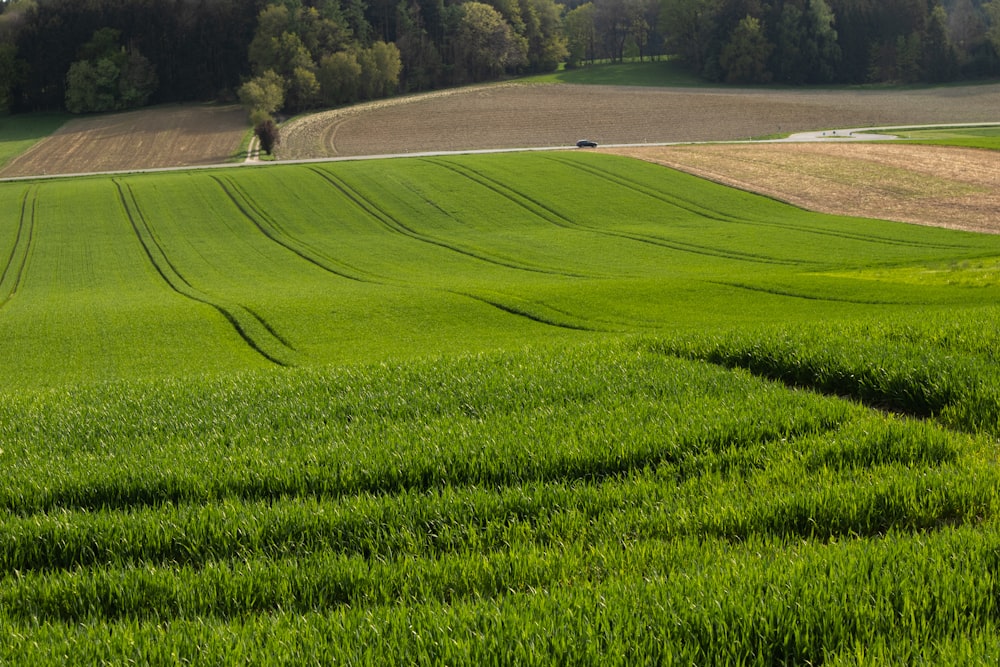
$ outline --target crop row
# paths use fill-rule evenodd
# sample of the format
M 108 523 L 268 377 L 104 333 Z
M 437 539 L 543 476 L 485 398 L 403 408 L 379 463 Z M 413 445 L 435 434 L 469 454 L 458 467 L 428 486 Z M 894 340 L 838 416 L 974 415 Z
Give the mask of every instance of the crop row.
M 399 662 L 517 664 L 672 664 L 864 663 L 863 654 L 906 663 L 921 659 L 954 664 L 988 655 L 997 645 L 988 639 L 998 627 L 997 553 L 1000 543 L 995 524 L 913 537 L 891 533 L 875 541 L 793 542 L 637 541 L 565 545 L 560 550 L 520 548 L 424 561 L 402 558 L 377 561 L 331 555 L 277 562 L 249 560 L 200 569 L 106 568 L 39 580 L 33 574 L 5 586 L 0 624 L 7 638 L 0 653 L 6 661 L 79 664 L 96 659 L 165 663 L 169 657 L 213 663 L 252 658 L 273 664 L 311 661 L 368 664 Z
M 336 500 L 304 497 L 260 501 L 230 500 L 198 505 L 167 504 L 130 510 L 63 511 L 5 520 L 5 540 L 0 551 L 0 568 L 6 572 L 69 570 L 108 563 L 129 566 L 179 564 L 198 566 L 221 559 L 318 553 L 326 550 L 378 559 L 401 553 L 429 558 L 449 553 L 492 551 L 520 541 L 545 546 L 575 540 L 669 538 L 697 535 L 743 540 L 759 536 L 793 536 L 808 538 L 875 536 L 891 530 L 933 530 L 945 525 L 975 524 L 995 515 L 998 476 L 995 470 L 970 469 L 968 462 L 936 466 L 881 465 L 837 472 L 822 469 L 810 471 L 783 461 L 766 462 L 776 448 L 765 449 L 747 463 L 737 452 L 607 480 L 518 485 L 496 489 L 445 489 L 424 493 L 411 492 L 382 497 L 362 496 Z

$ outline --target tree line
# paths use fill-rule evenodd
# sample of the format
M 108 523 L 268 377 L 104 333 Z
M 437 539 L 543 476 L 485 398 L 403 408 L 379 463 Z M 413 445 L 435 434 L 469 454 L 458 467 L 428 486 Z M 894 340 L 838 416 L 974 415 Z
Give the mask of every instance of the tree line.
M 552 0 L 0 0 L 0 108 L 15 110 L 67 109 L 74 112 L 106 111 L 157 103 L 214 99 L 241 99 L 258 119 L 394 94 L 554 70 L 561 64 L 574 68 L 597 61 L 676 56 L 707 80 L 741 83 L 774 82 L 792 84 L 943 81 L 994 76 L 1000 73 L 1000 0 L 601 0 L 556 2 Z
M 733 82 L 808 84 L 826 83 L 937 82 L 994 76 L 1000 73 L 1000 0 L 771 0 L 661 0 L 660 23 L 669 52 L 675 53 L 706 79 Z

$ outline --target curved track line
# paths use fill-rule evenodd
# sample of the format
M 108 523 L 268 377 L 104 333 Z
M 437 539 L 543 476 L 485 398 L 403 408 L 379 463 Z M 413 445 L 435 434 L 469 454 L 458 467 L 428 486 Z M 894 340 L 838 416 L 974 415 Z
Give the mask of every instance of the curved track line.
M 269 214 L 240 186 L 231 177 L 223 179 L 214 175 L 210 178 L 215 180 L 244 217 L 269 239 L 293 253 L 302 259 L 336 276 L 353 281 L 376 284 L 386 284 L 389 280 L 330 257 L 309 244 L 287 233 L 275 219 Z
M 509 314 L 524 318 L 534 322 L 563 329 L 600 333 L 621 333 L 620 330 L 603 329 L 567 322 L 561 322 L 553 318 L 545 317 L 522 308 L 505 303 L 497 299 L 480 296 L 464 292 L 455 291 L 451 293 L 471 299 L 490 306 Z
M 801 263 L 767 257 L 750 253 L 743 253 L 676 241 L 671 241 L 658 236 L 609 230 L 581 224 L 570 220 L 545 204 L 513 189 L 499 181 L 468 167 L 444 162 L 439 160 L 426 160 L 452 171 L 489 189 L 542 219 L 561 228 L 573 229 L 598 235 L 624 239 L 693 254 L 761 264 L 788 265 L 799 266 Z
M 802 225 L 779 223 L 731 216 L 717 212 L 713 214 L 700 213 L 707 210 L 698 204 L 675 195 L 671 195 L 658 191 L 626 177 L 609 173 L 573 160 L 547 155 L 545 159 L 577 169 L 661 201 L 715 220 L 737 224 L 770 227 L 785 230 L 793 230 L 809 234 L 906 247 L 944 249 L 966 249 L 966 246 L 951 244 L 931 244 L 903 239 L 890 239 L 874 235 L 841 231 L 818 229 Z M 790 206 L 794 205 L 757 193 L 749 192 Z M 683 206 L 676 202 L 684 202 L 688 206 Z
M 391 232 L 401 234 L 414 240 L 436 246 L 476 260 L 514 270 L 576 278 L 595 278 L 600 276 L 595 276 L 544 269 L 472 250 L 464 246 L 439 239 L 420 232 L 408 226 L 344 181 L 323 170 L 311 167 L 310 171 L 314 172 L 329 183 L 360 209 L 375 219 Z
M 22 282 L 33 246 L 38 186 L 34 185 L 27 189 L 22 198 L 18 228 L 14 243 L 0 279 L 0 308 L 4 307 L 16 294 Z
M 743 283 L 729 282 L 713 280 L 706 280 L 708 283 L 742 290 L 804 300 L 837 303 L 847 303 L 863 305 L 894 305 L 898 306 L 915 305 L 921 305 L 914 302 L 874 300 L 850 299 L 804 294 L 781 289 L 750 285 Z
M 226 319 L 248 346 L 268 361 L 280 366 L 292 366 L 296 351 L 262 318 L 250 309 L 238 304 L 227 304 L 213 299 L 193 286 L 174 265 L 153 233 L 139 206 L 134 193 L 128 185 L 124 185 L 117 179 L 113 179 L 125 214 L 154 269 L 173 291 L 189 299 L 212 307 Z M 278 350 L 278 354 L 270 352 L 269 348 Z
M 229 179 L 225 182 L 213 176 L 237 207 L 265 236 L 309 262 L 340 277 L 384 286 L 413 287 L 408 283 L 386 279 L 378 280 L 347 275 L 326 265 L 327 257 L 308 244 L 300 241 L 289 234 L 240 187 Z M 445 292 L 489 305 L 509 314 L 547 325 L 567 329 L 593 331 L 599 330 L 543 317 L 504 303 L 497 299 L 486 298 L 465 292 L 445 289 Z M 351 201 L 367 212 L 367 208 L 363 206 L 363 201 L 359 202 L 352 197 L 350 192 L 343 192 Z M 380 217 L 378 221 L 386 227 L 387 221 Z M 336 187 L 340 187 L 327 178 Z M 338 262 L 342 266 L 347 266 Z

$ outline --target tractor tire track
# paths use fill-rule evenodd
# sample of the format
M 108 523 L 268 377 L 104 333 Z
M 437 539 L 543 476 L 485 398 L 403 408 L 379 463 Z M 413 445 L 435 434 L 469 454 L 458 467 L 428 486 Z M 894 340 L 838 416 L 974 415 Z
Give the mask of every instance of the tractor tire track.
M 0 276 L 0 308 L 4 307 L 16 294 L 22 283 L 33 247 L 36 218 L 37 192 L 39 186 L 35 185 L 26 190 L 22 198 L 17 232 L 13 246 Z
M 330 257 L 310 244 L 288 233 L 275 218 L 265 211 L 234 179 L 212 176 L 243 216 L 248 220 L 266 237 L 306 261 L 338 277 L 357 282 L 376 284 L 390 284 L 392 279 L 377 275 L 336 259 Z
M 321 169 L 310 167 L 310 171 L 314 172 L 334 187 L 346 198 L 363 211 L 376 220 L 390 232 L 403 235 L 414 240 L 439 247 L 473 259 L 509 269 L 574 278 L 595 278 L 599 276 L 545 269 L 475 251 L 461 245 L 442 240 L 420 232 L 404 224 L 398 219 L 344 181 Z
M 657 236 L 602 229 L 572 221 L 543 203 L 508 187 L 503 183 L 471 168 L 441 161 L 427 160 L 452 171 L 489 189 L 545 221 L 562 228 L 591 233 L 597 235 L 624 239 L 687 253 L 762 264 L 781 265 L 799 265 L 802 263 L 773 258 L 756 254 L 722 250 L 718 248 L 668 240 Z
M 562 329 L 599 333 L 621 333 L 627 331 L 623 329 L 604 329 L 588 325 L 575 323 L 567 321 L 560 321 L 554 318 L 541 315 L 522 307 L 509 304 L 495 298 L 477 295 L 465 292 L 451 291 L 452 294 L 465 297 L 493 307 L 505 313 L 521 317 L 537 323 Z M 561 312 L 554 308 L 549 309 L 554 311 Z
M 543 156 L 547 159 L 603 179 L 665 203 L 713 220 L 729 223 L 796 231 L 815 235 L 904 247 L 944 249 L 965 249 L 966 246 L 951 244 L 931 244 L 903 239 L 890 239 L 874 235 L 842 231 L 824 230 L 802 225 L 779 223 L 727 215 L 704 208 L 698 204 L 675 195 L 671 195 L 658 191 L 626 177 L 604 171 L 571 159 L 552 156 Z
M 705 282 L 729 288 L 783 297 L 813 301 L 836 303 L 846 303 L 862 305 L 890 305 L 894 306 L 905 305 L 916 306 L 921 304 L 917 302 L 878 300 L 852 299 L 828 296 L 811 295 L 777 288 L 751 285 L 743 283 L 712 280 L 706 280 Z
M 139 205 L 131 188 L 117 179 L 113 179 L 123 210 L 154 269 L 173 291 L 189 299 L 209 306 L 221 314 L 250 348 L 272 363 L 285 367 L 293 366 L 297 351 L 267 323 L 265 319 L 249 308 L 239 304 L 228 303 L 212 297 L 193 286 L 175 266 L 154 234 Z
M 240 211 L 268 238 L 314 265 L 340 277 L 352 280 L 391 287 L 413 287 L 408 283 L 381 277 L 376 278 L 371 274 L 349 266 L 350 271 L 357 273 L 348 274 L 341 268 L 349 265 L 331 259 L 307 243 L 302 242 L 284 230 L 278 222 L 261 208 L 246 191 L 230 179 L 223 180 L 214 176 L 215 180 Z M 544 317 L 505 303 L 498 298 L 489 298 L 454 290 L 441 290 L 447 293 L 487 304 L 506 313 L 558 328 L 591 331 L 587 327 Z M 363 204 L 346 192 L 352 202 L 359 206 Z M 382 225 L 386 226 L 386 220 L 378 219 Z M 326 262 L 331 262 L 335 266 L 330 266 Z

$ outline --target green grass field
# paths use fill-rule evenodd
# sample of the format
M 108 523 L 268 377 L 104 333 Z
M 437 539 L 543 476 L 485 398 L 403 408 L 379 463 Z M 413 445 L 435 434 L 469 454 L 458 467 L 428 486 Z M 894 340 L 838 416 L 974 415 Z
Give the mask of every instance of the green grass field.
M 0 507 L 0 664 L 640 664 L 986 664 L 999 652 L 1000 504 L 999 237 L 815 214 L 641 162 L 587 151 L 352 162 L 0 184 Z
M 611 63 L 607 62 L 586 65 L 570 69 L 561 69 L 552 73 L 524 77 L 524 81 L 543 83 L 565 83 L 595 85 L 640 86 L 653 87 L 687 87 L 710 88 L 719 87 L 723 85 L 707 81 L 693 73 L 676 59 L 664 59 L 655 61 Z
M 993 126 L 965 127 L 925 129 L 915 130 L 903 129 L 890 132 L 912 143 L 953 146 L 996 150 L 1000 150 L 1000 127 Z

